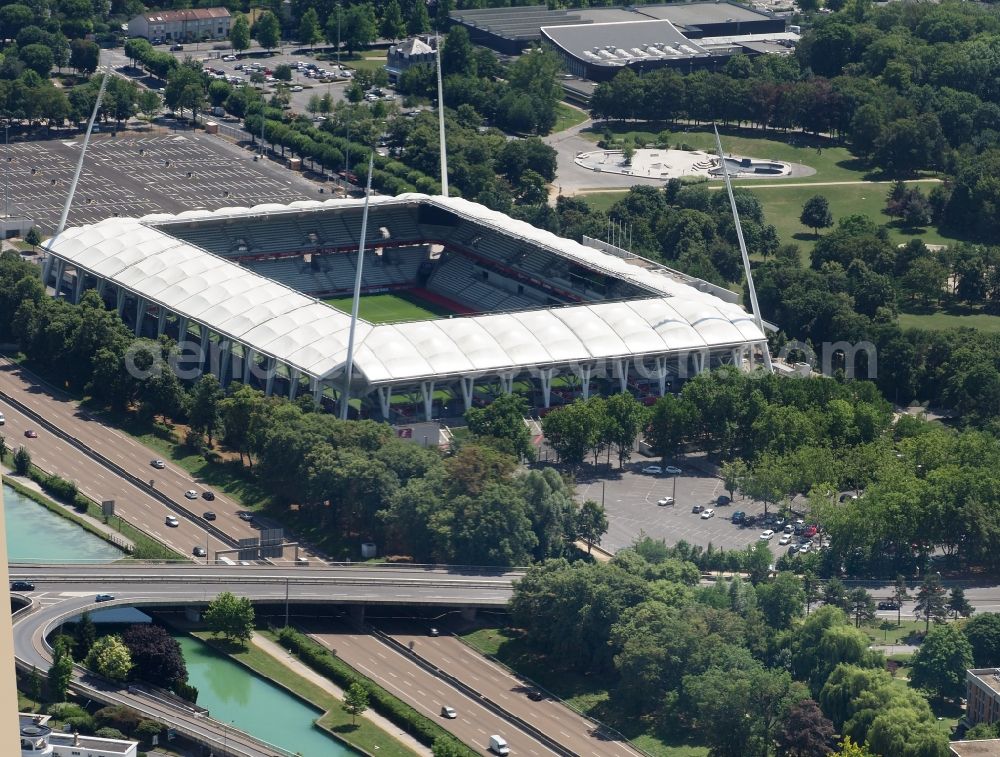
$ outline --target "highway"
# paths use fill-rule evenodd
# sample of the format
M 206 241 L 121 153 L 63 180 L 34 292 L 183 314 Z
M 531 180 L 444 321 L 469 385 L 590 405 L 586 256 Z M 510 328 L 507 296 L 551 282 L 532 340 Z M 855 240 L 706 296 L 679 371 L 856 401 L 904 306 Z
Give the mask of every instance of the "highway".
M 205 501 L 200 495 L 207 488 L 169 460 L 164 470 L 153 469 L 150 462 L 162 456 L 89 414 L 68 396 L 41 382 L 12 362 L 0 357 L 0 410 L 6 417 L 6 425 L 0 429 L 11 449 L 23 445 L 40 468 L 75 482 L 82 493 L 95 500 L 115 499 L 117 514 L 133 525 L 184 555 L 190 556 L 195 546 L 206 547 L 211 557 L 215 550 L 230 548 L 240 538 L 258 536 L 259 532 L 253 525 L 237 518 L 240 508 L 233 500 L 213 490 L 215 501 Z M 99 462 L 59 435 L 59 431 L 72 437 L 143 482 L 154 481 L 155 489 L 173 502 L 172 509 L 142 486 L 136 485 Z M 228 544 L 211 533 L 201 515 L 210 510 L 218 516 L 212 525 L 234 541 Z M 50 423 L 52 428 L 21 412 L 7 400 L 9 396 Z M 167 515 L 176 515 L 181 523 L 176 527 L 166 526 Z M 199 499 L 187 500 L 183 494 L 192 488 L 199 493 Z M 36 431 L 39 437 L 31 440 L 23 435 L 28 428 Z

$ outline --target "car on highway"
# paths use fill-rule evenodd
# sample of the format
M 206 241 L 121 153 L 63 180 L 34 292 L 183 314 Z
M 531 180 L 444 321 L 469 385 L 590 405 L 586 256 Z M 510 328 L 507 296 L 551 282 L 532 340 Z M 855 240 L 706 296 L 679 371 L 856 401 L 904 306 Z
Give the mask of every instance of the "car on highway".
M 877 606 L 879 610 L 891 610 L 895 611 L 900 609 L 899 603 L 894 600 L 883 600 L 879 601 Z
M 768 541 L 772 539 L 774 535 L 774 531 L 769 529 L 762 532 L 759 537 L 759 541 Z
M 663 470 L 665 474 L 672 475 L 679 475 L 682 473 L 681 469 L 674 466 L 666 466 Z
M 242 511 L 237 514 L 240 519 L 247 522 L 252 522 L 254 519 L 253 513 Z
M 161 470 L 165 469 L 166 465 L 164 461 L 160 459 L 155 459 L 150 462 L 150 464 L 154 469 Z
M 216 513 L 212 511 L 207 511 L 203 513 L 203 519 L 207 521 L 213 521 L 217 519 Z
M 165 519 L 165 524 L 170 527 L 179 527 L 179 522 L 175 516 L 169 515 Z
M 192 551 L 193 556 L 198 557 L 206 557 L 207 553 L 206 548 L 201 546 L 195 546 Z
M 779 545 L 784 546 L 789 544 L 791 540 L 791 535 L 784 533 L 779 540 Z
M 435 627 L 431 627 L 429 630 L 429 636 L 432 637 L 438 637 L 440 634 L 440 630 Z
M 187 490 L 184 495 L 188 500 L 193 500 L 198 498 L 198 493 L 194 490 Z
M 502 736 L 496 735 L 491 735 L 489 738 L 489 751 L 501 757 L 506 757 L 510 752 L 507 742 Z
M 202 498 L 208 501 L 215 501 L 215 496 L 213 492 L 209 490 L 205 490 L 207 491 L 202 492 Z
M 95 596 L 95 602 L 103 602 L 115 600 L 115 596 L 113 594 L 105 593 L 100 593 Z
M 692 513 L 697 514 L 699 514 L 705 509 L 703 505 L 697 504 L 695 504 L 692 508 Z
M 673 497 L 662 497 L 656 502 L 660 506 L 671 506 L 675 504 L 675 501 Z
M 21 580 L 17 580 L 10 583 L 12 584 L 10 586 L 11 591 L 32 591 L 35 589 L 35 585 L 30 582 Z
M 446 705 L 441 707 L 441 712 L 440 710 L 441 717 L 448 719 L 453 719 L 457 718 L 457 713 L 455 709 Z
M 24 436 L 27 438 L 33 439 L 37 438 L 37 432 L 32 429 L 28 429 L 24 431 Z
M 641 472 L 645 474 L 656 475 L 662 474 L 663 470 L 662 466 L 654 465 L 647 465 L 642 468 Z
M 5 424 L 5 417 L 3 413 L 0 413 L 0 426 L 6 425 Z
M 528 698 L 532 701 L 542 701 L 544 698 L 544 694 L 540 690 L 536 689 L 530 689 L 527 694 Z
M 709 519 L 715 516 L 715 510 L 711 508 L 707 508 L 702 511 L 701 515 L 701 519 Z

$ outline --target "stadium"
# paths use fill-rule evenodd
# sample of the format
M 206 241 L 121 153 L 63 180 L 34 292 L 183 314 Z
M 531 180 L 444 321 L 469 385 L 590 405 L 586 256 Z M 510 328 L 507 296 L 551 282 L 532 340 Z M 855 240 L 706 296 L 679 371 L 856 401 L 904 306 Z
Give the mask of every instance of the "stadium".
M 350 392 L 352 415 L 397 421 L 458 415 L 503 393 L 521 392 L 540 410 L 597 392 L 631 391 L 649 400 L 677 388 L 686 377 L 722 364 L 751 366 L 763 358 L 767 338 L 752 315 L 741 309 L 733 293 L 599 242 L 603 250 L 568 240 L 463 199 L 411 194 L 371 198 Z M 236 380 L 293 398 L 306 391 L 329 410 L 342 398 L 351 319 L 349 309 L 358 263 L 364 200 L 335 199 L 110 219 L 69 229 L 45 244 L 44 282 L 59 295 L 78 302 L 86 289 L 95 289 L 141 336 L 172 336 L 197 369 L 215 372 L 223 384 Z

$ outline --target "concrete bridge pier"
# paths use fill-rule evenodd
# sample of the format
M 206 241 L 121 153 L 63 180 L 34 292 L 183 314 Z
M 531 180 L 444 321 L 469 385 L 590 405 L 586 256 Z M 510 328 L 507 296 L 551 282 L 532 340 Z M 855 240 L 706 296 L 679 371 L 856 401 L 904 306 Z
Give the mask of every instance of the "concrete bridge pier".
M 463 621 L 471 623 L 476 621 L 477 615 L 477 608 L 473 607 L 462 607 L 460 613 L 461 611 L 461 617 Z
M 365 620 L 365 605 L 351 605 L 349 613 L 349 618 L 351 623 L 356 629 L 361 630 L 364 628 Z

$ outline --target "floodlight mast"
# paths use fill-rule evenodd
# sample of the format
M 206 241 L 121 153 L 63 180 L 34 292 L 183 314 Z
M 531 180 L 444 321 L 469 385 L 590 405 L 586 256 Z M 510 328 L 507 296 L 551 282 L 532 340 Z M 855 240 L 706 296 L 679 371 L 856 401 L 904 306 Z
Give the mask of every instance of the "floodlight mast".
M 756 324 L 765 338 L 763 348 L 765 368 L 769 373 L 773 371 L 772 363 L 763 323 L 760 314 L 756 292 L 753 280 L 748 252 L 743 233 L 731 182 L 728 168 L 723 151 L 717 127 L 714 123 L 713 128 L 719 158 L 730 203 L 747 282 L 752 314 Z
M 75 194 L 84 163 L 86 153 L 94 124 L 101 105 L 102 100 L 110 74 L 105 72 L 99 88 L 92 113 L 89 120 L 76 168 L 55 234 L 49 242 L 50 246 L 63 231 L 67 222 L 68 216 Z
M 365 200 L 360 237 L 359 250 L 354 289 L 345 368 L 345 378 L 340 410 L 340 416 L 342 420 L 346 420 L 348 416 L 348 407 L 353 368 L 355 334 L 358 317 L 365 247 L 373 168 L 374 150 L 370 155 L 365 194 Z
M 437 79 L 438 101 L 439 139 L 441 183 L 441 196 L 449 197 L 448 173 L 445 132 L 445 124 L 441 59 L 441 40 L 439 32 L 436 38 Z

